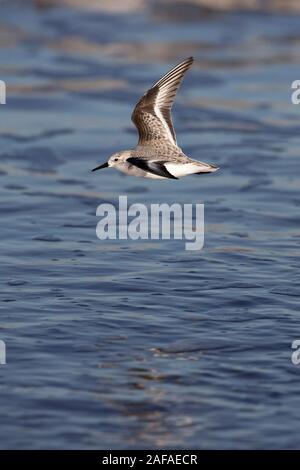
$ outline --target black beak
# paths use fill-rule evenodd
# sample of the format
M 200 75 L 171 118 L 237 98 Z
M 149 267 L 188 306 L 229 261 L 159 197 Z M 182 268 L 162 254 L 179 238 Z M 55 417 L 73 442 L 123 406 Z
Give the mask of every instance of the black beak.
M 103 164 L 99 166 L 98 166 L 95 168 L 90 171 L 94 171 L 105 168 L 109 166 L 108 163 L 109 162 L 107 162 Z

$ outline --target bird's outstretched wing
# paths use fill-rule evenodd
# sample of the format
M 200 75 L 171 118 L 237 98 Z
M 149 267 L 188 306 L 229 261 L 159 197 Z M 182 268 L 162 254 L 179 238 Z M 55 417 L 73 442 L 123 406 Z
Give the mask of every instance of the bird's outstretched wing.
M 139 140 L 138 145 L 146 146 L 153 145 L 155 141 L 164 141 L 177 146 L 176 137 L 171 116 L 171 110 L 176 94 L 184 75 L 193 62 L 193 58 L 191 57 L 176 66 L 169 72 L 165 75 L 146 92 L 137 104 L 132 115 L 132 120 L 138 129 L 139 135 Z
M 169 172 L 165 166 L 166 161 L 165 163 L 164 161 L 144 160 L 139 158 L 131 157 L 127 159 L 127 163 L 128 162 L 145 171 L 165 178 L 172 179 L 178 179 Z

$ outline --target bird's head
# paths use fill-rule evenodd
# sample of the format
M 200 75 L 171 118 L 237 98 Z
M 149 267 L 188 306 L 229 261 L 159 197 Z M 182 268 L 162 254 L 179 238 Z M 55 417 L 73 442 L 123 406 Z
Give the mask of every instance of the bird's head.
M 112 155 L 108 160 L 108 161 L 103 164 L 98 166 L 91 171 L 95 171 L 103 168 L 110 167 L 118 166 L 120 164 L 125 163 L 127 159 L 130 155 L 130 151 L 122 151 L 124 152 L 119 152 Z

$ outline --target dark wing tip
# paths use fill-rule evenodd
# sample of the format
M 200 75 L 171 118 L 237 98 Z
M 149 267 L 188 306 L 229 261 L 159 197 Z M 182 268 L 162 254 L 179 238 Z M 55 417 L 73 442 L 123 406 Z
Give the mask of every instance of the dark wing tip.
M 194 60 L 195 60 L 193 56 L 189 56 L 191 57 L 187 58 L 185 62 L 188 67 L 188 68 L 193 64 Z
M 192 56 L 188 57 L 188 58 L 184 60 L 180 63 L 178 65 L 188 64 L 192 64 L 194 62 L 194 58 L 195 57 Z
M 175 66 L 172 68 L 178 68 L 176 67 L 185 63 L 192 63 L 194 61 L 194 57 L 192 56 L 187 57 L 186 59 L 184 59 Z

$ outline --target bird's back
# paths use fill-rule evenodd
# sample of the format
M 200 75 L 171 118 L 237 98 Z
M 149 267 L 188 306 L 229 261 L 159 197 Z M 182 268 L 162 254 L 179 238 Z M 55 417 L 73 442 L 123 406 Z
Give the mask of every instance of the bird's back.
M 177 161 L 181 161 L 188 158 L 179 147 L 173 145 L 166 141 L 164 142 L 159 141 L 158 145 L 153 145 L 153 141 L 151 146 L 137 146 L 132 152 L 132 156 L 142 159 L 149 160 L 151 159 L 156 160 L 172 161 L 176 162 Z

